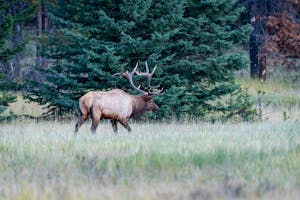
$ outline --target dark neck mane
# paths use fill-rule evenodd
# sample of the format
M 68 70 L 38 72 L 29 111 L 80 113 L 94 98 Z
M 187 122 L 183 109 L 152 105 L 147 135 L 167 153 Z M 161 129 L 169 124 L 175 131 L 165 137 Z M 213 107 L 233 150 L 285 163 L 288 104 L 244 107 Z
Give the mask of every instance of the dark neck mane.
M 140 96 L 135 96 L 135 104 L 133 106 L 133 111 L 131 115 L 132 118 L 137 118 L 144 114 L 146 111 L 146 103 L 144 99 Z

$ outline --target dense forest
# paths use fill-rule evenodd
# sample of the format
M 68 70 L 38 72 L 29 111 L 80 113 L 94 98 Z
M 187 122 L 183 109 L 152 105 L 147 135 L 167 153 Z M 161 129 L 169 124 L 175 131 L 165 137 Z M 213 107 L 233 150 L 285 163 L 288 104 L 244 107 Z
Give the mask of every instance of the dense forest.
M 256 112 L 252 107 L 247 93 L 235 81 L 234 73 L 238 70 L 247 69 L 253 78 L 267 81 L 267 68 L 276 65 L 281 65 L 293 69 L 298 68 L 296 63 L 300 55 L 299 20 L 300 0 L 186 0 L 136 0 L 87 0 L 66 1 L 62 0 L 28 0 L 8 1 L 0 0 L 0 115 L 4 112 L 9 104 L 16 100 L 16 92 L 21 92 L 25 99 L 39 103 L 46 108 L 43 117 L 59 118 L 72 117 L 78 113 L 78 99 L 86 92 L 92 90 L 105 90 L 119 88 L 134 94 L 127 80 L 112 75 L 119 72 L 123 68 L 130 71 L 138 62 L 142 71 L 146 61 L 151 69 L 157 64 L 156 74 L 153 79 L 154 85 L 160 85 L 165 88 L 165 94 L 154 98 L 161 110 L 148 116 L 152 119 L 180 119 L 187 116 L 210 120 L 234 118 L 236 120 L 252 120 Z M 5 119 L 15 116 L 11 113 L 0 118 Z M 143 85 L 144 80 L 138 77 L 135 81 Z

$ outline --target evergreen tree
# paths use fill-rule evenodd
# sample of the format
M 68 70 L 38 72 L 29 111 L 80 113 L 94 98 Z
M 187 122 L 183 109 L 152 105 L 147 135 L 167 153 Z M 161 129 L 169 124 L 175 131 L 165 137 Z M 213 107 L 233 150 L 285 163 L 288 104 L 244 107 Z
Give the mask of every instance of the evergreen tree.
M 14 30 L 16 23 L 21 23 L 28 19 L 32 16 L 32 12 L 36 7 L 34 4 L 13 15 L 10 13 L 10 9 L 15 6 L 19 3 L 25 3 L 25 1 L 15 1 L 11 0 L 7 1 L 0 0 L 0 121 L 1 120 L 5 119 L 14 115 L 10 112 L 10 116 L 5 117 L 1 115 L 7 109 L 8 105 L 16 100 L 16 98 L 14 95 L 10 95 L 7 91 L 19 88 L 18 87 L 18 84 L 13 82 L 7 78 L 5 72 L 13 70 L 12 66 L 9 62 L 13 57 L 17 53 L 23 50 L 26 42 L 22 42 L 12 47 L 10 47 L 7 43 L 9 36 L 11 36 Z
M 124 80 L 110 75 L 120 71 L 121 67 L 131 70 L 138 61 L 142 66 L 144 61 L 148 61 L 149 66 L 159 65 L 153 83 L 160 84 L 167 89 L 165 95 L 156 97 L 161 107 L 160 112 L 152 115 L 156 118 L 175 116 L 179 118 L 185 115 L 191 115 L 200 117 L 212 111 L 218 111 L 225 112 L 224 105 L 222 109 L 213 102 L 239 89 L 238 85 L 234 84 L 233 71 L 245 67 L 245 60 L 241 54 L 234 50 L 236 46 L 247 40 L 249 32 L 249 26 L 239 26 L 235 24 L 243 9 L 235 7 L 236 0 L 206 0 L 202 1 L 190 0 L 132 0 L 70 1 L 66 2 L 61 0 L 55 8 L 50 9 L 50 16 L 56 27 L 56 32 L 54 36 L 42 38 L 41 42 L 44 47 L 42 54 L 49 59 L 49 67 L 46 69 L 39 66 L 36 68 L 43 74 L 45 79 L 43 83 L 31 82 L 30 88 L 32 89 L 29 98 L 40 103 L 48 106 L 50 116 L 55 113 L 64 114 L 77 109 L 77 102 L 79 97 L 88 90 L 106 90 L 114 88 L 129 89 L 129 84 Z M 141 78 L 136 81 L 143 82 Z
M 2 70 L 7 64 L 8 60 L 12 57 L 15 51 L 7 48 L 5 44 L 7 37 L 11 34 L 13 29 L 14 21 L 13 17 L 10 15 L 5 15 L 5 11 L 9 4 L 2 1 L 0 1 L 0 66 Z M 15 97 L 10 95 L 6 92 L 5 92 L 3 87 L 4 83 L 3 81 L 4 77 L 4 75 L 0 73 L 0 102 L 0 120 L 3 120 L 4 118 L 1 114 L 5 111 L 8 106 L 8 104 L 14 101 L 15 101 Z

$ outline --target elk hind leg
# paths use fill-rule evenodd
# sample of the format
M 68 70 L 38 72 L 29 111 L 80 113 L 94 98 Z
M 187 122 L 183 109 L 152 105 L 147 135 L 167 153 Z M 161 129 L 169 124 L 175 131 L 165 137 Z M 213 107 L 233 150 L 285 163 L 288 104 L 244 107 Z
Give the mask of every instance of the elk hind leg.
M 87 114 L 89 113 L 83 114 L 82 112 L 81 116 L 78 117 L 77 123 L 76 123 L 74 132 L 77 133 L 79 128 L 81 127 L 83 123 L 87 120 L 89 115 Z
M 75 126 L 75 131 L 73 132 L 77 133 L 79 128 L 80 128 L 83 123 L 88 119 L 90 112 L 89 108 L 86 106 L 84 100 L 79 99 L 81 100 L 79 100 L 79 105 L 81 114 L 78 118 L 77 122 Z
M 114 133 L 117 133 L 118 132 L 117 121 L 116 119 L 111 119 L 111 122 Z
M 92 134 L 95 134 L 96 132 L 96 130 L 101 119 L 101 112 L 99 110 L 95 109 L 91 109 L 92 123 L 91 130 Z

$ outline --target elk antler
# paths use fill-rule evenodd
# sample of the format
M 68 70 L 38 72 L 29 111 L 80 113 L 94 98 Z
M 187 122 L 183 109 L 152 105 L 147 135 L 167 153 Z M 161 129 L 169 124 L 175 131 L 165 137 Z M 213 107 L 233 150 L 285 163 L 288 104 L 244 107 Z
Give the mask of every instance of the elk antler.
M 123 66 L 121 69 L 121 73 L 117 73 L 112 76 L 122 76 L 126 77 L 129 81 L 132 87 L 139 92 L 144 94 L 148 94 L 148 92 L 142 90 L 138 87 L 134 85 L 132 78 L 133 76 L 136 72 L 138 66 L 138 62 L 132 72 L 127 72 L 129 71 L 123 72 Z
M 149 69 L 147 61 L 145 63 L 146 68 L 146 72 L 135 71 L 137 72 L 135 73 L 139 76 L 146 76 L 148 80 L 147 82 L 148 84 L 148 94 L 153 95 L 159 95 L 163 93 L 164 89 L 165 88 L 162 88 L 159 90 L 156 89 L 159 88 L 160 85 L 154 86 L 151 85 L 151 81 L 152 77 L 154 74 L 157 67 L 157 66 L 156 64 L 152 71 L 153 72 L 149 73 Z
M 143 94 L 152 95 L 158 95 L 163 94 L 164 89 L 163 88 L 159 90 L 155 89 L 159 87 L 159 85 L 157 86 L 151 86 L 150 82 L 151 82 L 152 77 L 157 67 L 157 64 L 154 68 L 150 74 L 149 72 L 149 68 L 147 62 L 145 62 L 146 64 L 146 72 L 143 72 L 137 71 L 138 66 L 138 62 L 132 72 L 127 72 L 129 71 L 123 72 L 123 68 L 121 68 L 121 73 L 117 73 L 112 76 L 122 76 L 126 77 L 129 81 L 132 87 L 137 91 Z M 139 76 L 147 76 L 148 80 L 148 92 L 141 90 L 140 87 L 135 86 L 135 85 L 132 78 L 134 74 L 138 75 Z

